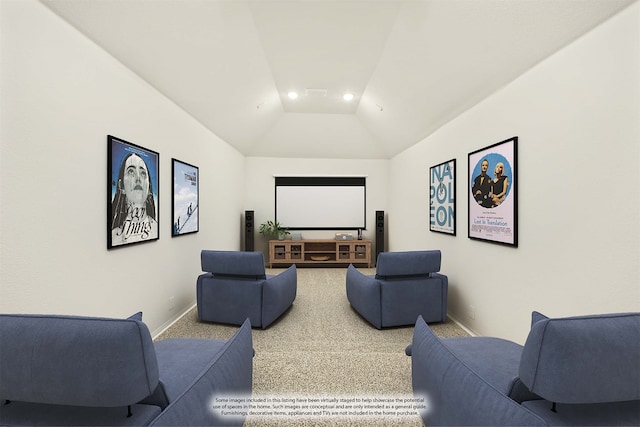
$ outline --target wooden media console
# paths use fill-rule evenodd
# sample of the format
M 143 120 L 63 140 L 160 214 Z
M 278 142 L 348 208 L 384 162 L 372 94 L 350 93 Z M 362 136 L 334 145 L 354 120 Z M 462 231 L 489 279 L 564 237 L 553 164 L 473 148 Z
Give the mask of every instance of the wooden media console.
M 324 239 L 311 239 L 307 240 L 269 240 L 269 266 L 271 269 L 273 265 L 289 265 L 293 264 L 300 265 L 325 264 L 365 264 L 371 269 L 371 240 L 346 240 Z

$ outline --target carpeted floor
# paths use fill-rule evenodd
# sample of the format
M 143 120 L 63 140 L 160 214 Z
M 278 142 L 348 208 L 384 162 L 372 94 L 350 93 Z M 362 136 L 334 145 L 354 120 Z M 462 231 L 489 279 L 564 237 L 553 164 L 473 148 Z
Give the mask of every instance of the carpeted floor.
M 279 319 L 266 330 L 254 329 L 252 333 L 254 350 L 253 397 L 278 397 L 284 400 L 315 398 L 330 402 L 339 397 L 356 397 L 362 401 L 378 399 L 412 398 L 411 377 L 411 362 L 404 352 L 405 347 L 411 342 L 413 330 L 412 326 L 377 330 L 358 315 L 350 306 L 346 297 L 345 284 L 346 268 L 299 268 L 297 297 L 292 307 Z M 391 412 L 379 417 L 348 416 L 335 411 L 331 416 L 260 417 L 249 415 L 244 426 L 318 426 L 322 425 L 365 426 L 422 426 L 421 419 L 414 410 L 411 415 L 393 416 Z M 191 337 L 228 339 L 237 329 L 233 326 L 198 322 L 195 307 L 156 339 Z M 431 325 L 432 329 L 441 337 L 467 336 L 466 332 L 452 321 Z M 375 269 L 360 269 L 366 274 L 375 274 Z M 283 270 L 269 269 L 269 275 Z

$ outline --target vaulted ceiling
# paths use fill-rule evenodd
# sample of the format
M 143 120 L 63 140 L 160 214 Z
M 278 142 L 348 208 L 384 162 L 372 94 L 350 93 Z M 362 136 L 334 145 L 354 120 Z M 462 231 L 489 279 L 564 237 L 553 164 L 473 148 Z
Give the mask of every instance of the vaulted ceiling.
M 220 137 L 247 156 L 367 159 L 387 159 L 417 143 L 518 76 L 636 0 L 281 0 L 40 0 L 45 5 Z M 341 99 L 345 91 L 355 95 L 350 103 Z M 300 93 L 296 101 L 288 98 L 290 90 Z

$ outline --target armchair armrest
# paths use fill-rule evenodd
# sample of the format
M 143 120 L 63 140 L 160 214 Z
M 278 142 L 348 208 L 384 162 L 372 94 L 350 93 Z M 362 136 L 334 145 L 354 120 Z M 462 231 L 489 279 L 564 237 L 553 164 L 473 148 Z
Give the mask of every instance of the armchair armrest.
M 368 321 L 377 328 L 381 329 L 382 325 L 381 312 L 381 288 L 380 283 L 377 279 L 365 275 L 356 269 L 353 265 L 349 265 L 346 276 L 346 289 L 347 297 L 351 305 Z
M 263 295 L 262 328 L 264 329 L 274 321 L 294 302 L 297 292 L 297 272 L 295 263 L 278 275 L 267 278 L 263 284 Z
M 194 382 L 179 396 L 153 421 L 152 426 L 182 426 L 187 425 L 210 426 L 222 426 L 243 425 L 245 417 L 221 417 L 211 407 L 214 397 L 235 396 L 251 396 L 252 388 L 253 351 L 250 321 L 247 319 L 236 333 L 227 342 L 222 350 L 217 354 Z

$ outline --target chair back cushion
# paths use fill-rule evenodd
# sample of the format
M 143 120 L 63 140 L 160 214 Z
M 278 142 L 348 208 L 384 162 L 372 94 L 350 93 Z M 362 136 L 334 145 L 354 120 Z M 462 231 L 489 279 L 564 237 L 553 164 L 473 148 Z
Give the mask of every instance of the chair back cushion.
M 202 271 L 210 273 L 215 276 L 244 278 L 257 280 L 266 279 L 264 259 L 262 252 L 214 251 L 216 250 L 203 250 L 201 253 L 201 261 Z
M 427 251 L 388 252 L 382 252 L 378 255 L 376 267 L 376 279 L 385 280 L 396 277 L 405 277 L 428 276 L 432 273 L 440 271 L 441 261 L 441 254 L 440 250 L 431 250 Z
M 640 313 L 624 313 L 549 319 L 542 316 L 533 324 L 525 344 L 520 364 L 519 375 L 523 383 L 533 392 L 547 400 L 558 403 L 579 404 L 614 402 L 640 399 Z
M 112 407 L 134 404 L 153 393 L 159 382 L 159 373 L 154 346 L 148 329 L 143 322 L 133 319 L 115 319 L 46 315 L 10 315 L 2 314 L 0 320 L 0 399 L 16 401 L 79 406 Z

